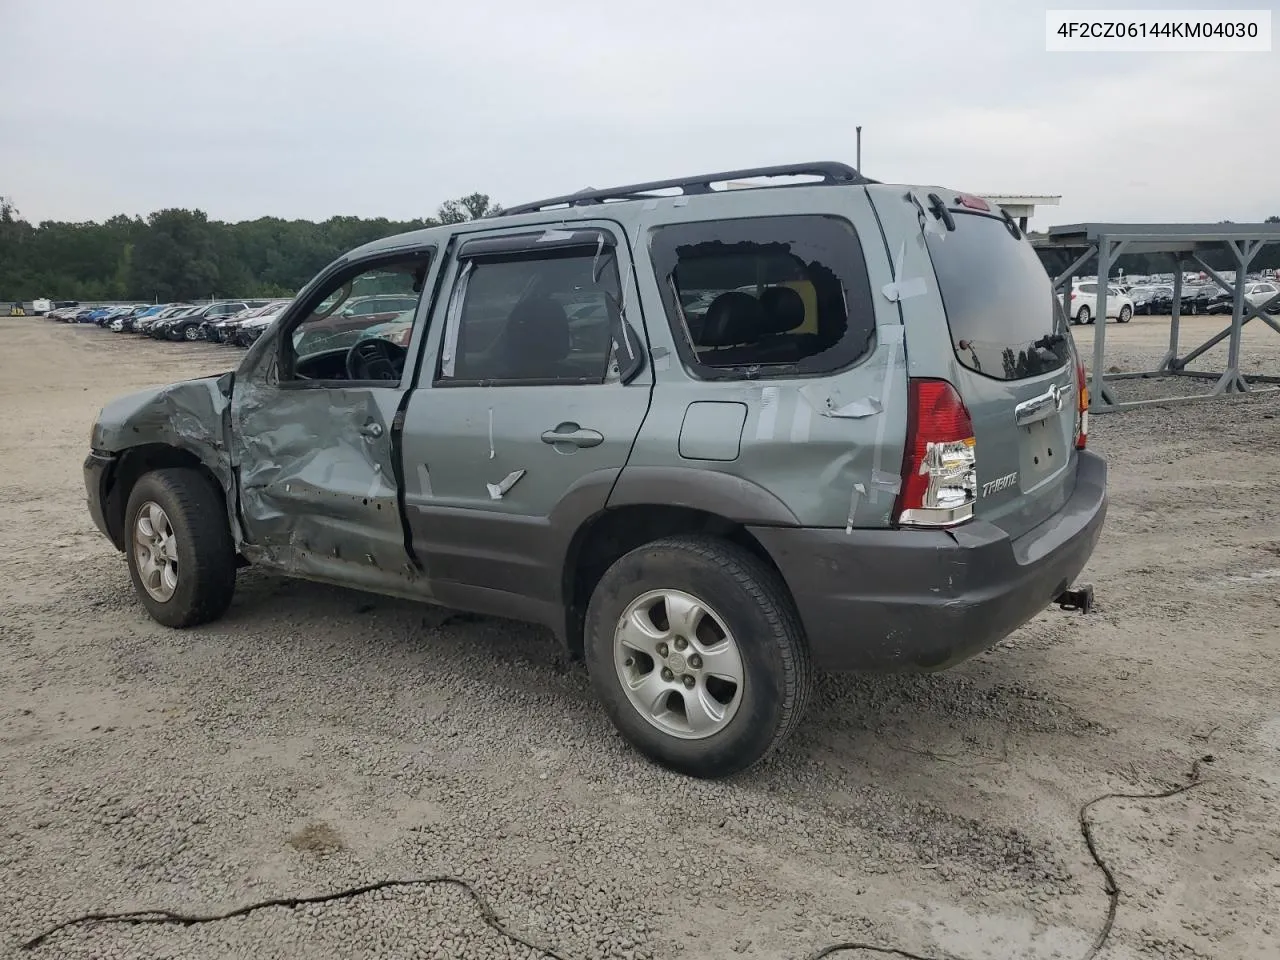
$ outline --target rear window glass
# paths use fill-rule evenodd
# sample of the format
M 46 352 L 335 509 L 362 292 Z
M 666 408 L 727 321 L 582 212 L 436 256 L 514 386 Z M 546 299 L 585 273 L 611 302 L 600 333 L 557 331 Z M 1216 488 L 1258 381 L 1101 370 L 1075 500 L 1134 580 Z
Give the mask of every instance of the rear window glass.
M 692 372 L 705 379 L 786 376 L 827 373 L 844 368 L 866 354 L 874 337 L 874 306 L 861 245 L 851 223 L 833 217 L 813 215 L 749 218 L 670 225 L 655 230 L 651 248 L 654 267 L 681 359 Z
M 927 239 L 958 362 L 976 372 L 1001 380 L 1026 379 L 1059 369 L 1069 361 L 1071 349 L 1065 319 L 1045 269 L 1026 237 L 1016 239 L 1003 219 L 955 210 L 956 231 L 939 236 L 929 234 Z

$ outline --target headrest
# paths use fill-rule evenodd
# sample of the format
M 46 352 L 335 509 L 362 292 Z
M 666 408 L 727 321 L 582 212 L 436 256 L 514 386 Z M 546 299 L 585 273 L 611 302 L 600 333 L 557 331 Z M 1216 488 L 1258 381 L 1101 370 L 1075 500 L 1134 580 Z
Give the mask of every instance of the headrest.
M 571 348 L 571 335 L 569 318 L 560 303 L 548 296 L 531 297 L 519 303 L 509 316 L 503 338 L 507 377 L 513 379 L 535 379 L 545 375 L 546 369 L 564 360 Z
M 783 286 L 774 286 L 764 290 L 759 298 L 765 314 L 765 332 L 769 334 L 781 334 L 794 329 L 805 322 L 805 307 L 802 296 L 794 288 Z
M 761 304 L 753 295 L 740 291 L 731 291 L 718 295 L 707 308 L 698 342 L 698 346 L 721 347 L 753 343 L 760 339 L 766 326 L 765 312 Z

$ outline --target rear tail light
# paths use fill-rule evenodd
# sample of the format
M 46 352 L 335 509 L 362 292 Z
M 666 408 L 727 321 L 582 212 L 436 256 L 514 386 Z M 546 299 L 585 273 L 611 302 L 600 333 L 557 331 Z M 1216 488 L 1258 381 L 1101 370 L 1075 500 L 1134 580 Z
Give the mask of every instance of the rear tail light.
M 1089 397 L 1086 373 L 1082 358 L 1076 357 L 1076 374 L 1078 401 L 1077 411 L 1078 410 L 1075 445 L 1078 450 L 1083 450 L 1087 447 Z
M 908 427 L 901 488 L 895 508 L 896 523 L 905 526 L 938 527 L 955 525 L 971 518 L 976 498 L 976 442 L 970 415 L 954 386 L 944 380 L 910 379 L 909 384 Z

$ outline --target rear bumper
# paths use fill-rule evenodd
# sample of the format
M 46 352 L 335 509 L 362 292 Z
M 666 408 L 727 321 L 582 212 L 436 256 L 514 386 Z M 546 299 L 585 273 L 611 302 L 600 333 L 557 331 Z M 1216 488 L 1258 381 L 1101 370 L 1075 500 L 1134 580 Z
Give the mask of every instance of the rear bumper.
M 907 671 L 943 669 L 992 646 L 1039 613 L 1072 584 L 1090 558 L 1102 530 L 1107 507 L 1105 460 L 1082 450 L 1073 495 L 1059 512 L 1016 540 L 993 525 L 976 519 L 949 531 L 865 530 L 765 527 L 750 528 L 779 567 L 795 599 L 816 665 L 828 671 Z

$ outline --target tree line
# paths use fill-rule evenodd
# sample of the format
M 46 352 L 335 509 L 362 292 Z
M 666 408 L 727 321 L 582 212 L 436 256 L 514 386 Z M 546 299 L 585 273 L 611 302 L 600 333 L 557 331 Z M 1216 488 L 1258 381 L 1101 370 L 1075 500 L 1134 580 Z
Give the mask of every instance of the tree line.
M 290 297 L 325 265 L 352 248 L 383 237 L 443 223 L 456 223 L 502 212 L 485 194 L 476 193 L 441 204 L 434 217 L 397 221 L 384 218 L 335 217 L 319 222 L 268 217 L 233 223 L 209 219 L 205 211 L 174 208 L 159 210 L 144 218 L 119 215 L 102 222 L 26 222 L 11 199 L 0 196 L 0 303 L 42 297 L 67 300 L 164 302 L 227 296 L 252 297 Z

